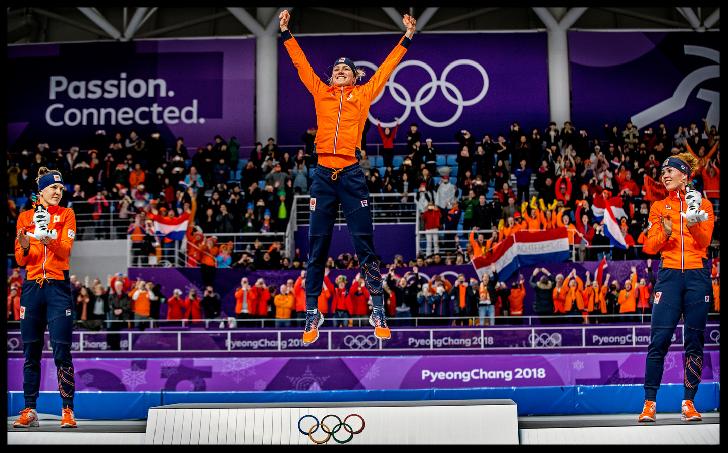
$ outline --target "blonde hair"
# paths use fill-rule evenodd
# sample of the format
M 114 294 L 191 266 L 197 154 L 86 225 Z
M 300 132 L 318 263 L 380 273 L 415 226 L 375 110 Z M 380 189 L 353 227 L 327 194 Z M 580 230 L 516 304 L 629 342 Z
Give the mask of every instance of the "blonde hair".
M 362 78 L 366 76 L 366 72 L 363 69 L 357 68 L 354 75 L 355 82 L 362 79 Z M 333 83 L 333 75 L 326 80 L 329 85 Z
M 46 167 L 43 166 L 38 169 L 38 174 L 35 180 L 36 184 L 38 184 L 40 180 L 40 178 L 49 173 L 53 174 L 57 174 L 60 176 L 62 176 L 60 172 L 57 170 L 51 170 Z
M 688 152 L 685 152 L 672 156 L 679 159 L 686 163 L 690 167 L 691 173 L 690 177 L 700 169 L 700 163 L 698 159 L 692 153 Z

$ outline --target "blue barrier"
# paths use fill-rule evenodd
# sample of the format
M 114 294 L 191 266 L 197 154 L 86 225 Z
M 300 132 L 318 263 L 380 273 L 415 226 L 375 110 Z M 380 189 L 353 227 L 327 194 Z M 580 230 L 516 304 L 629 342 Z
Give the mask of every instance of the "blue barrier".
M 558 415 L 638 413 L 642 408 L 644 392 L 642 385 L 605 385 L 599 386 L 525 387 L 454 389 L 375 390 L 305 391 L 227 392 L 75 392 L 75 413 L 78 419 L 117 420 L 146 418 L 149 407 L 179 403 L 257 403 L 290 402 L 402 401 L 476 399 L 511 399 L 516 402 L 519 416 L 536 415 Z M 679 384 L 661 385 L 657 399 L 659 412 L 679 412 L 683 393 L 683 385 Z M 698 410 L 708 412 L 720 409 L 719 383 L 702 383 L 695 402 Z M 60 415 L 61 400 L 57 392 L 41 392 L 37 402 L 37 412 Z M 8 400 L 8 414 L 12 416 L 20 412 L 24 405 L 22 392 L 11 391 Z

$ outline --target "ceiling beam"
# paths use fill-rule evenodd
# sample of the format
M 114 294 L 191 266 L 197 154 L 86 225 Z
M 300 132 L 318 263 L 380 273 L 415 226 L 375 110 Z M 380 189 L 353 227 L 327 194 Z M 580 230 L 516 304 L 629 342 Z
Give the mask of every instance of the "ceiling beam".
M 495 7 L 489 7 L 480 9 L 461 15 L 432 24 L 428 28 L 429 30 L 433 30 L 450 24 L 455 23 L 492 12 L 497 10 L 501 8 Z
M 616 14 L 639 19 L 667 26 L 673 28 L 679 28 L 684 29 L 686 24 L 684 23 L 668 19 L 655 17 L 650 15 L 619 8 L 597 7 L 592 7 L 592 9 L 598 9 Z
M 392 20 L 397 28 L 402 31 L 407 30 L 402 22 L 403 14 L 401 14 L 393 7 L 382 7 L 383 10 Z
M 131 40 L 134 36 L 140 25 L 146 13 L 149 8 L 143 7 L 137 7 L 131 19 L 125 29 L 122 41 L 126 41 Z
M 712 13 L 704 20 L 704 24 L 706 28 L 712 28 L 720 19 L 720 8 L 718 8 Z
M 95 24 L 101 28 L 105 32 L 114 39 L 121 39 L 121 33 L 109 22 L 94 8 L 82 7 L 77 8 Z
M 149 31 L 138 36 L 140 38 L 145 38 L 162 35 L 174 31 L 207 22 L 216 20 L 230 15 L 226 10 L 212 15 L 202 17 L 179 23 L 166 27 Z
M 103 31 L 86 25 L 75 20 L 66 18 L 67 17 L 39 8 L 31 8 L 32 12 L 67 24 L 90 33 L 96 36 L 103 35 Z
M 702 28 L 700 21 L 695 13 L 692 8 L 688 7 L 677 7 L 678 11 L 680 11 L 693 29 L 698 30 Z
M 227 7 L 228 11 L 235 17 L 252 33 L 256 35 L 260 35 L 264 33 L 264 29 L 259 22 L 246 11 L 241 7 Z
M 330 14 L 335 15 L 349 19 L 354 20 L 382 28 L 386 30 L 391 30 L 395 31 L 399 30 L 403 30 L 403 28 L 399 28 L 391 24 L 384 22 L 359 16 L 349 13 L 330 8 L 314 7 L 309 9 L 316 10 Z
M 430 20 L 438 10 L 438 7 L 427 7 L 419 17 L 415 18 L 417 22 L 417 27 L 419 31 L 423 31 L 427 25 Z

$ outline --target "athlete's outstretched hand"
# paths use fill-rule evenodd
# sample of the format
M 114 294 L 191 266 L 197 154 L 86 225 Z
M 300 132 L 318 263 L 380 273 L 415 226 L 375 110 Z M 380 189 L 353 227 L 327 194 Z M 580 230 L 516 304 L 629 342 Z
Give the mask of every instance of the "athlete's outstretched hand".
M 406 28 L 407 29 L 406 34 L 408 38 L 412 38 L 416 29 L 416 21 L 413 17 L 406 13 L 403 17 L 403 23 Z
M 288 24 L 290 19 L 290 14 L 288 10 L 284 10 L 279 14 L 280 24 L 280 28 L 281 32 L 285 32 L 288 28 Z

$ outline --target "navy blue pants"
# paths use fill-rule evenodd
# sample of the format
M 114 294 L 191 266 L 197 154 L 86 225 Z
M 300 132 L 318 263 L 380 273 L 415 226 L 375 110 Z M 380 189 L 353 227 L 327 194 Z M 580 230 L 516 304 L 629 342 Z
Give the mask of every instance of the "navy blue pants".
M 704 268 L 687 270 L 660 268 L 654 290 L 654 298 L 651 322 L 651 339 L 646 360 L 645 383 L 645 399 L 654 401 L 662 379 L 665 358 L 676 327 L 681 317 L 684 319 L 684 346 L 685 352 L 684 373 L 684 399 L 693 401 L 701 379 L 704 343 L 704 333 L 709 309 L 712 303 L 712 290 L 709 266 Z
M 32 280 L 23 282 L 21 301 L 21 317 L 20 324 L 24 355 L 24 381 L 23 388 L 26 407 L 35 408 L 39 393 L 41 377 L 41 362 L 45 330 L 47 325 L 49 331 L 54 360 L 56 366 L 58 385 L 64 407 L 72 408 L 75 388 L 74 372 L 71 355 L 71 351 L 74 308 L 71 293 L 70 281 L 66 280 L 49 280 L 40 285 Z
M 382 281 L 379 265 L 380 261 L 374 250 L 373 237 L 373 224 L 368 189 L 363 171 L 357 162 L 338 171 L 318 165 L 313 171 L 310 193 L 309 255 L 307 265 L 307 274 L 305 283 L 307 311 L 315 309 L 322 289 L 325 264 L 327 260 L 334 226 L 338 213 L 339 203 L 342 208 L 359 262 L 366 286 L 372 297 L 374 307 L 383 308 Z M 335 172 L 335 179 L 331 179 Z

